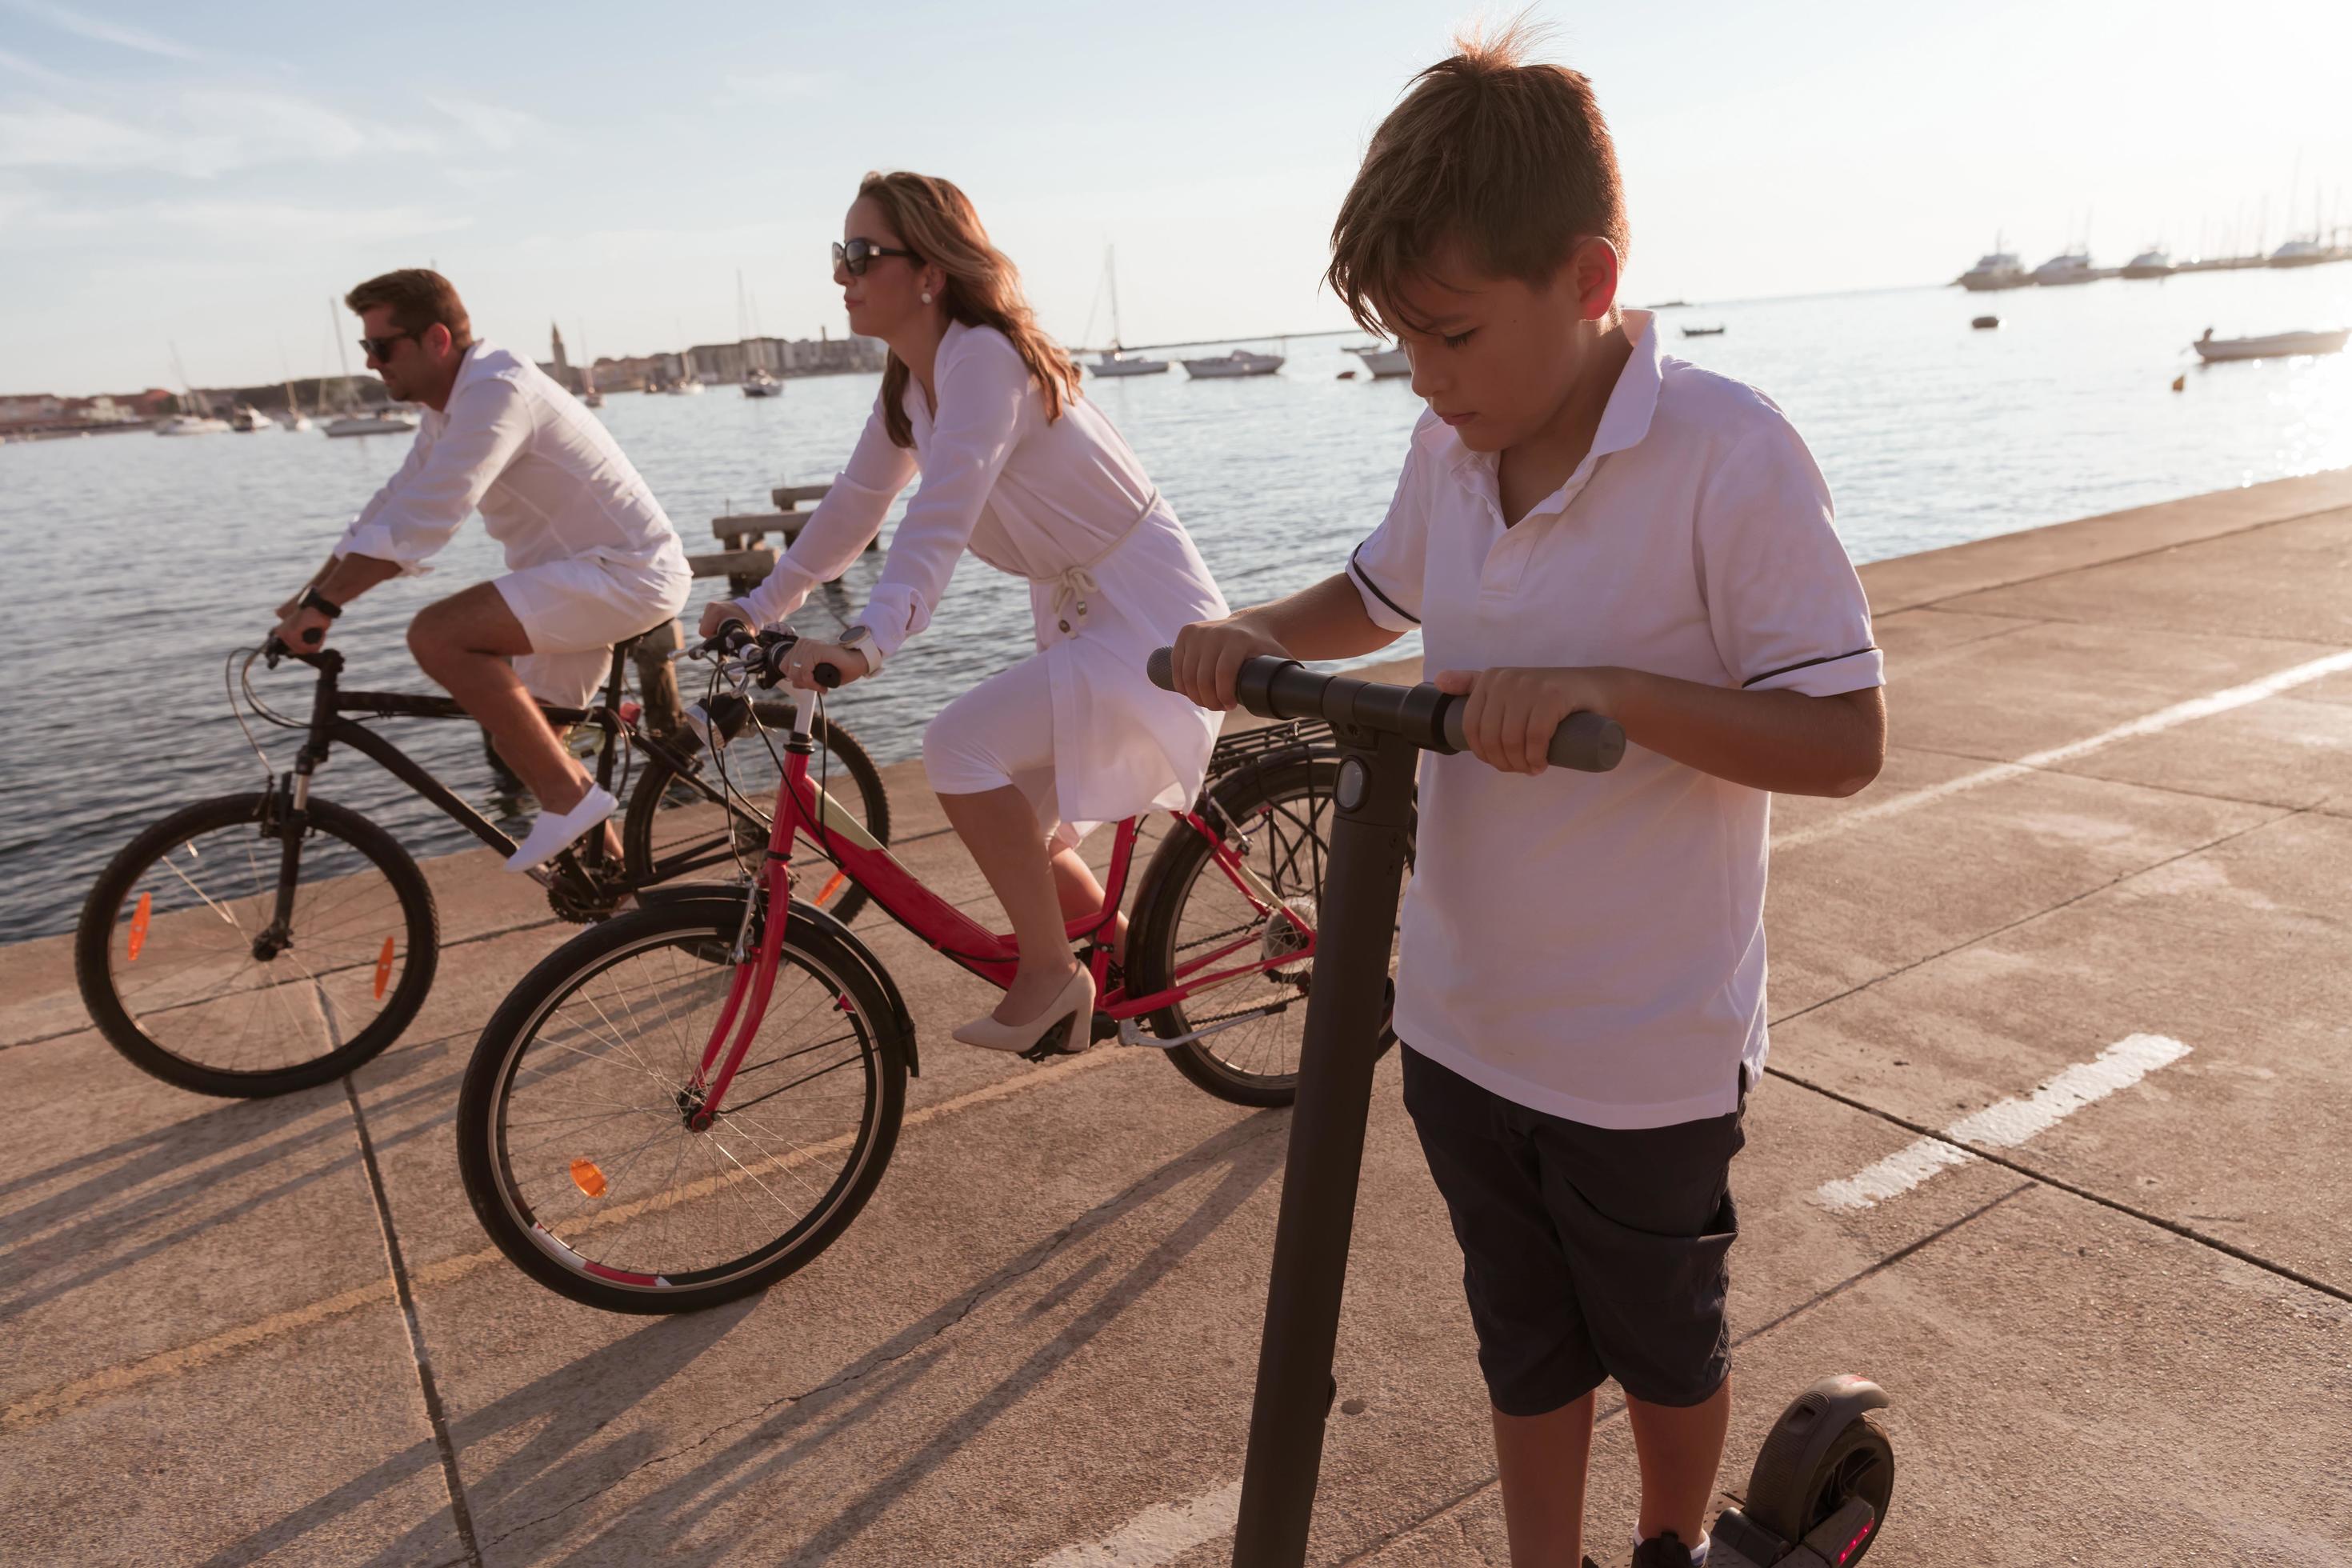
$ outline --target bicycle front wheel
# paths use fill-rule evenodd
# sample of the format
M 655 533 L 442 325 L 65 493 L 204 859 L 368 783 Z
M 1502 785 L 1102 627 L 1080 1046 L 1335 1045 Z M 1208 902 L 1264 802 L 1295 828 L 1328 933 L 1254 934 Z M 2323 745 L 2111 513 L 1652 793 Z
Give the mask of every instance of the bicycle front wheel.
M 753 704 L 761 733 L 747 731 L 725 747 L 717 759 L 701 757 L 701 782 L 730 798 L 725 809 L 656 758 L 633 786 L 622 831 L 626 872 L 633 885 L 642 886 L 695 876 L 732 875 L 740 862 L 757 866 L 766 847 L 782 772 L 777 759 L 794 714 L 792 704 L 770 699 Z M 818 749 L 811 763 L 812 776 L 877 842 L 887 844 L 890 833 L 889 804 L 879 769 L 852 734 L 823 717 L 812 731 Z M 868 900 L 866 889 L 842 877 L 804 838 L 796 841 L 792 862 L 796 899 L 824 910 L 845 924 L 854 920 Z
M 531 971 L 485 1028 L 465 1078 L 458 1108 L 460 1172 L 471 1205 L 495 1243 L 527 1274 L 563 1296 L 613 1311 L 659 1314 L 707 1308 L 768 1287 L 816 1258 L 852 1221 L 877 1184 L 894 1147 L 903 1105 L 907 1052 L 899 1022 L 856 951 L 803 918 L 791 919 L 766 1012 L 719 1108 L 706 1120 L 698 1068 L 738 973 L 729 958 L 742 913 L 740 897 L 671 902 L 621 915 L 577 936 Z
M 414 1018 L 430 988 L 437 961 L 437 920 L 433 896 L 415 863 L 389 834 L 351 810 L 314 797 L 303 833 L 291 833 L 270 794 L 255 793 L 197 802 L 142 832 L 103 871 L 80 913 L 75 949 L 78 984 L 94 1024 L 121 1054 L 153 1076 L 200 1093 L 255 1099 L 311 1087 L 350 1071 L 387 1047 Z

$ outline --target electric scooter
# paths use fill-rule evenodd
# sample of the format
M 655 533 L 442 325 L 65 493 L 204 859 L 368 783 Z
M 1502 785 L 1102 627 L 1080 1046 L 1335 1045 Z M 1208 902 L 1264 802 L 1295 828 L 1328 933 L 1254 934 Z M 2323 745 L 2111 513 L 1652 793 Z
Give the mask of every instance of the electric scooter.
M 1331 1367 L 1396 920 L 1422 750 L 1449 754 L 1464 750 L 1463 701 L 1427 684 L 1405 688 L 1316 673 L 1291 660 L 1262 656 L 1244 662 L 1235 687 L 1239 705 L 1262 718 L 1327 720 L 1342 752 L 1328 865 L 1234 1550 L 1235 1568 L 1293 1568 L 1304 1563 L 1328 1413 L 1336 1390 Z M 1856 1376 L 1820 1381 L 1789 1405 L 1760 1448 L 1744 1500 L 1720 1512 L 1710 1530 L 1710 1568 L 1846 1568 L 1873 1545 L 1890 1504 L 1894 1472 L 1892 1446 L 1867 1413 L 1888 1403 L 1878 1386 Z M 1561 724 L 1546 753 L 1554 764 L 1594 773 L 1613 769 L 1625 749 L 1622 728 L 1603 716 L 1580 711 Z M 1172 689 L 1172 650 L 1161 648 L 1150 657 L 1150 679 Z

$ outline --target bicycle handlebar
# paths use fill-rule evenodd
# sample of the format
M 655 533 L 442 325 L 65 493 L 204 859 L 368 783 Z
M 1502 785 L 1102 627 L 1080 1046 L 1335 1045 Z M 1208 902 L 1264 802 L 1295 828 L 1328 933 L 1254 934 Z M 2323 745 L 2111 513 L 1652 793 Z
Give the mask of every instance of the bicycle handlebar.
M 1321 718 L 1336 724 L 1362 726 L 1395 734 L 1423 749 L 1449 754 L 1465 750 L 1463 700 L 1427 683 L 1403 687 L 1311 672 L 1295 660 L 1258 655 L 1243 662 L 1234 689 L 1240 707 L 1269 719 Z M 1545 753 L 1552 764 L 1594 773 L 1612 770 L 1622 758 L 1626 742 L 1621 725 L 1602 715 L 1583 710 L 1570 715 L 1556 731 Z M 1172 691 L 1172 648 L 1161 647 L 1150 654 L 1146 669 L 1154 685 Z
M 765 687 L 772 688 L 783 676 L 782 656 L 800 640 L 799 636 L 784 626 L 753 634 L 744 621 L 729 620 L 717 632 L 687 652 L 688 658 L 699 658 L 714 656 L 743 658 L 746 668 Z M 838 668 L 830 662 L 820 662 L 810 670 L 810 679 L 817 688 L 831 689 L 842 684 Z

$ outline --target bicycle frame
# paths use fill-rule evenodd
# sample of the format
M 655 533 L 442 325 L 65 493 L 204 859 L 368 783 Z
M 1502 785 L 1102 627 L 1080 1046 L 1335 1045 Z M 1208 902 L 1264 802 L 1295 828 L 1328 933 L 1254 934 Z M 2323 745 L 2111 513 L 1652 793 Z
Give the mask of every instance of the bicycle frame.
M 787 920 L 756 918 L 762 905 L 782 911 L 790 900 L 789 861 L 795 837 L 804 836 L 894 920 L 943 955 L 1001 988 L 1009 986 L 1019 961 L 1018 946 L 1010 934 L 992 932 L 933 890 L 826 795 L 809 776 L 814 700 L 796 700 L 765 858 L 737 944 L 734 976 L 689 1090 L 702 1095 L 694 1125 L 709 1126 L 761 1021 L 777 975 Z M 1279 911 L 1306 940 L 1301 947 L 1218 968 L 1240 952 L 1263 946 L 1255 931 L 1179 964 L 1171 987 L 1146 995 L 1129 996 L 1123 986 L 1108 987 L 1112 946 L 1107 936 L 1123 900 L 1141 819 L 1132 816 L 1118 823 L 1100 908 L 1065 924 L 1067 940 L 1083 942 L 1097 994 L 1097 1013 L 1118 1023 L 1135 1018 L 1253 973 L 1312 959 L 1317 940 L 1313 925 L 1244 863 L 1194 810 L 1171 811 L 1171 818 L 1209 839 L 1216 864 L 1260 918 Z M 744 940 L 755 929 L 761 934 L 757 952 L 745 952 Z
M 320 672 L 305 742 L 282 788 L 296 823 L 307 810 L 311 777 L 339 743 L 369 758 L 489 847 L 511 856 L 518 843 L 391 742 L 348 714 L 461 721 L 470 717 L 454 699 L 419 694 L 341 690 L 341 654 L 331 649 L 313 654 L 289 654 Z M 642 750 L 720 805 L 725 800 L 692 773 L 689 763 L 660 742 L 639 731 L 619 713 L 625 672 L 625 653 L 616 648 L 600 707 L 583 710 L 540 703 L 541 712 L 556 729 L 588 723 L 601 731 L 595 771 L 598 786 L 610 790 L 620 742 Z M 527 873 L 544 887 L 566 878 L 589 884 L 611 881 L 618 870 L 608 864 L 602 835 L 592 834 L 546 866 Z M 281 879 L 280 903 L 291 905 L 292 878 Z M 280 921 L 290 917 L 290 908 L 279 910 Z

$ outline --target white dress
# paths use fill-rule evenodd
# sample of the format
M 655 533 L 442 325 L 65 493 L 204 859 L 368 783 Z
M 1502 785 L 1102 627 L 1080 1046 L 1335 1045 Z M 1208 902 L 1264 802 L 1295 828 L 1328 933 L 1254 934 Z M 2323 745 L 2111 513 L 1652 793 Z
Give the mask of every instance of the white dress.
M 963 552 L 1030 583 L 1036 646 L 1052 689 L 1055 788 L 1061 817 L 1087 825 L 1189 804 L 1200 787 L 1219 726 L 1218 717 L 1149 682 L 1145 661 L 1188 623 L 1225 616 L 1228 607 L 1192 541 L 1114 426 L 1091 401 L 1069 397 L 1054 421 L 1018 351 L 995 329 L 952 324 L 942 340 L 936 363 L 937 415 L 911 377 L 904 395 L 915 445 L 910 451 L 890 442 L 878 400 L 848 464 L 765 583 L 740 603 L 762 626 L 784 620 L 817 584 L 841 575 L 876 535 L 897 496 L 919 472 L 923 482 L 894 534 L 884 567 L 861 618 L 886 659 L 927 625 Z

